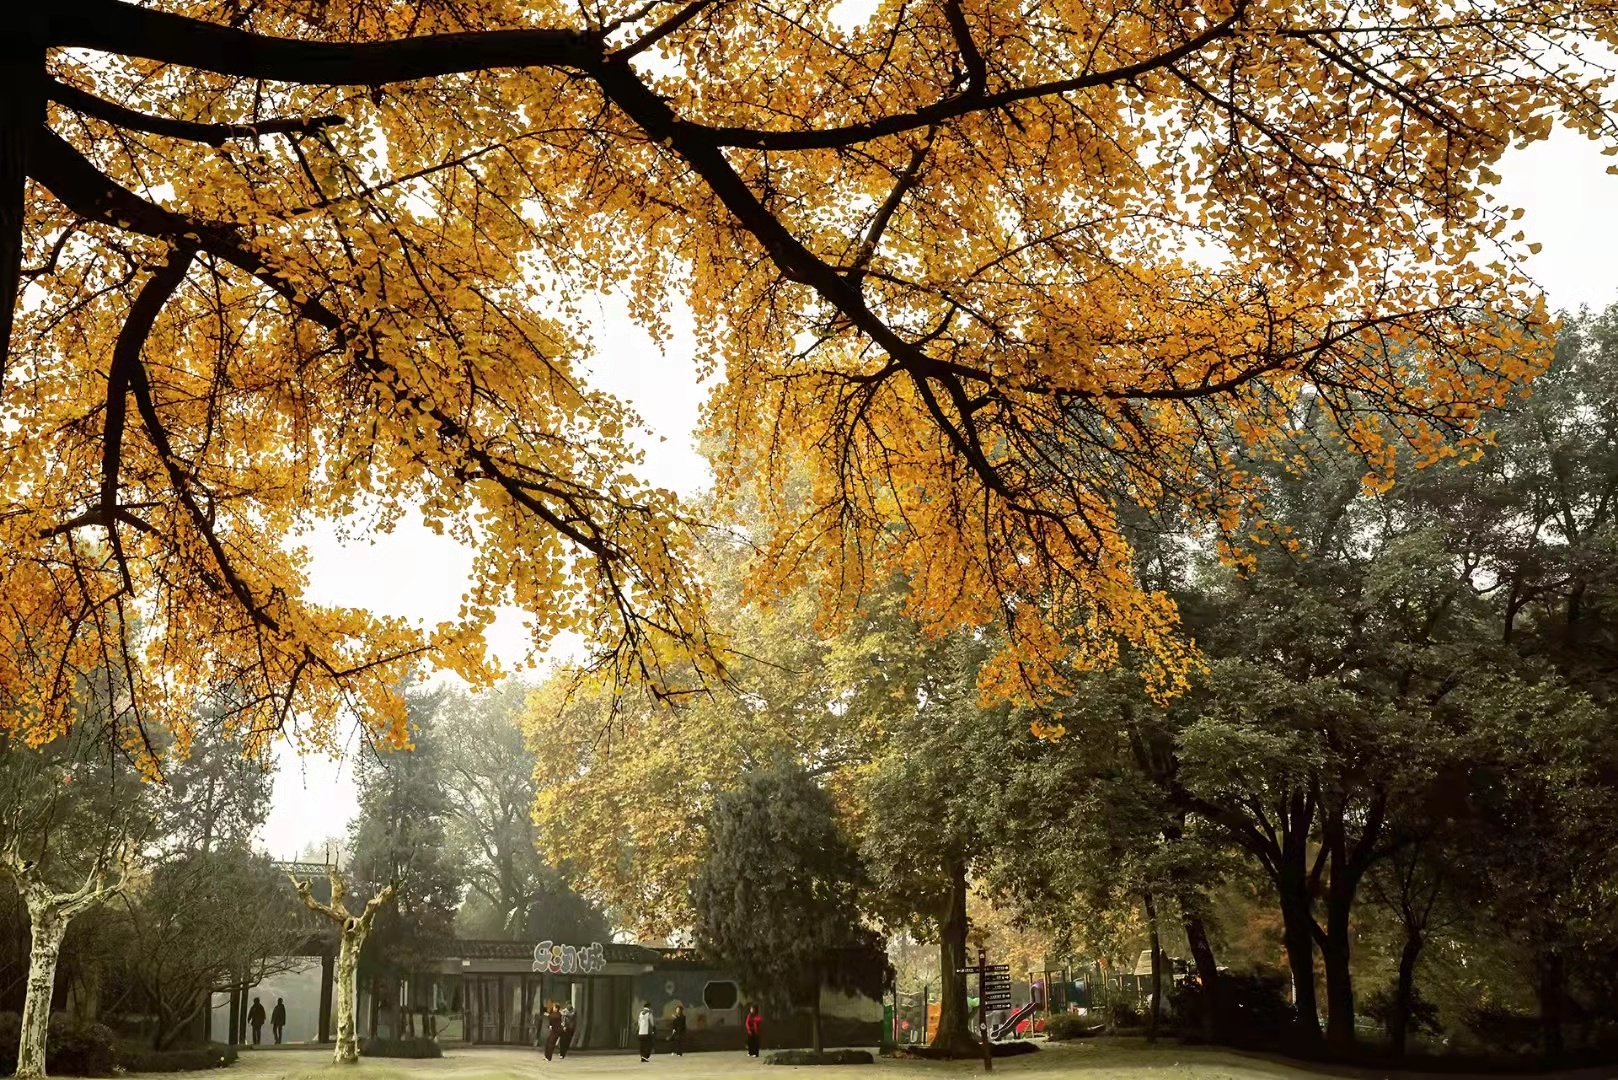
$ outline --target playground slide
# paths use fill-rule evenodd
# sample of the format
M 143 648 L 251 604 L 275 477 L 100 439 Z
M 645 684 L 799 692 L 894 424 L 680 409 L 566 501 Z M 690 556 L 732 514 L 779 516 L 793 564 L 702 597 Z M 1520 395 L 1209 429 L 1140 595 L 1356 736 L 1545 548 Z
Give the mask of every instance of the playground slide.
M 991 1040 L 1000 1040 L 1017 1030 L 1018 1025 L 1032 1014 L 1036 1006 L 1036 1002 L 1030 1001 L 1017 1009 L 1003 1022 L 995 1027 L 991 1032 Z

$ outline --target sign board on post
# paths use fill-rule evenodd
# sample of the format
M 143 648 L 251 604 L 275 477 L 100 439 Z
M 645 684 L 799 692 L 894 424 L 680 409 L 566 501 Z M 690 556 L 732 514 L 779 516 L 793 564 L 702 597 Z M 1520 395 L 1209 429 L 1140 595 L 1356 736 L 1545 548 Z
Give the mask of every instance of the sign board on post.
M 991 970 L 987 965 L 985 948 L 979 946 L 977 972 L 979 979 L 979 1036 L 983 1051 L 985 1072 L 992 1072 L 992 1045 L 987 1026 L 987 1007 L 984 982 Z

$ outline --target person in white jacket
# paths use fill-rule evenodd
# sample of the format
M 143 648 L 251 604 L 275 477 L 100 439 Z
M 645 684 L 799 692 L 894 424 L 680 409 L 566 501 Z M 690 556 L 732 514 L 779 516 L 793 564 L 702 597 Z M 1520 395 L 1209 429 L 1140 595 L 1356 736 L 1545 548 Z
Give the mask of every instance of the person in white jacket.
M 640 1058 L 642 1062 L 649 1061 L 653 1048 L 655 1025 L 653 1014 L 649 1002 L 644 1002 L 638 1018 L 638 1027 Z

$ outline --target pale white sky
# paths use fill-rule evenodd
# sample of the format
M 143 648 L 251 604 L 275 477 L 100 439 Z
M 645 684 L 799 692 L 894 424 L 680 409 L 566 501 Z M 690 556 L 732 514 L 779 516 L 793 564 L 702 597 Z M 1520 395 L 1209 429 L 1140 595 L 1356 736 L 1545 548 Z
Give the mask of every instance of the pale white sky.
M 590 385 L 629 400 L 652 431 L 638 440 L 646 455 L 641 475 L 651 483 L 691 496 L 709 483 L 709 468 L 694 447 L 693 434 L 705 392 L 698 384 L 689 318 L 676 320 L 666 353 L 632 322 L 618 297 L 601 300 Z M 354 606 L 417 620 L 427 627 L 456 616 L 472 564 L 471 550 L 414 522 L 401 522 L 394 532 L 369 543 L 340 544 L 329 536 L 307 538 L 313 559 L 309 595 L 318 602 Z M 315 755 L 301 758 L 285 743 L 277 748 L 278 767 L 269 818 L 261 835 L 264 848 L 275 858 L 295 859 L 308 844 L 320 845 L 328 836 L 343 836 L 357 807 L 350 762 Z M 490 651 L 509 671 L 528 658 L 531 649 L 519 612 L 514 610 L 498 619 L 490 637 Z M 357 752 L 357 738 L 350 734 L 348 754 Z
M 1618 178 L 1604 173 L 1610 162 L 1593 143 L 1559 130 L 1550 140 L 1510 154 L 1501 168 L 1500 199 L 1525 209 L 1522 227 L 1544 246 L 1530 265 L 1554 308 L 1602 307 L 1618 299 Z M 647 443 L 646 478 L 687 495 L 697 492 L 709 481 L 706 467 L 690 438 L 705 391 L 697 385 L 690 334 L 682 331 L 663 353 L 628 319 L 622 304 L 609 299 L 602 306 L 594 383 L 631 401 L 655 434 Z M 432 624 L 455 615 L 470 565 L 471 552 L 418 526 L 404 526 L 373 544 L 311 543 L 315 557 L 310 594 L 320 601 L 360 606 Z M 288 859 L 331 835 L 343 835 L 356 807 L 349 766 L 323 758 L 299 758 L 283 748 L 263 844 L 272 855 Z M 491 649 L 509 667 L 528 656 L 521 625 L 514 617 L 497 624 Z

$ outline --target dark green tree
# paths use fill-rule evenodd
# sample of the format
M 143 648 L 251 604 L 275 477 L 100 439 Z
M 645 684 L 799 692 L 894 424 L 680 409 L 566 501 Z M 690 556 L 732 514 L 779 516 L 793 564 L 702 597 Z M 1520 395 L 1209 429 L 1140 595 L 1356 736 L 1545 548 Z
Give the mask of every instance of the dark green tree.
M 843 833 L 831 797 L 800 767 L 749 772 L 740 788 L 718 798 L 708 823 L 709 848 L 693 887 L 694 931 L 699 950 L 732 968 L 748 994 L 809 1011 L 814 1051 L 823 1050 L 820 1004 L 821 988 L 879 990 L 883 966 L 878 939 L 860 920 L 859 895 L 864 874 L 857 853 Z
M 196 851 L 158 867 L 136 894 L 125 896 L 124 957 L 126 976 L 138 986 L 153 1018 L 152 1036 L 156 1049 L 164 1049 L 184 1035 L 215 993 L 256 984 L 274 973 L 294 969 L 301 961 L 296 948 L 313 931 L 310 919 L 286 887 L 286 879 L 268 859 L 233 844 L 214 851 Z
M 446 829 L 450 845 L 460 854 L 468 892 L 456 921 L 463 932 L 478 936 L 582 942 L 607 938 L 611 928 L 601 910 L 570 887 L 562 872 L 541 860 L 533 812 L 535 798 L 534 757 L 525 744 L 521 724 L 528 685 L 512 680 L 480 695 L 451 694 L 443 701 L 436 719 L 435 737 L 441 746 L 444 766 L 442 780 L 451 807 Z
M 167 754 L 163 765 L 157 833 L 165 847 L 174 853 L 209 852 L 231 847 L 247 848 L 269 814 L 273 783 L 273 767 L 266 743 L 250 738 L 248 733 L 232 730 L 223 721 L 231 707 L 222 703 L 197 718 L 186 755 Z
M 968 977 L 959 971 L 968 965 L 968 892 L 973 880 L 986 872 L 998 835 L 992 801 L 1004 779 L 1003 761 L 1011 753 L 1034 745 L 1025 723 L 1012 718 L 1009 708 L 980 709 L 976 687 L 977 671 L 989 652 L 989 643 L 964 633 L 931 643 L 912 631 L 902 662 L 918 668 L 910 707 L 893 716 L 885 748 L 863 772 L 858 790 L 863 808 L 861 850 L 873 880 L 872 907 L 886 926 L 907 929 L 940 947 L 940 1015 L 932 1046 L 949 1055 L 969 1055 L 978 1049 L 968 1006 Z
M 435 721 L 444 692 L 408 691 L 410 744 L 407 748 L 362 755 L 356 770 L 360 810 L 351 828 L 350 870 L 357 895 L 371 895 L 390 882 L 396 887 L 395 903 L 380 910 L 361 956 L 361 976 L 373 985 L 373 1003 L 399 1000 L 387 989 L 432 965 L 453 932 L 454 915 L 463 894 L 463 875 L 459 857 L 448 842 L 448 830 L 453 811 L 446 787 L 445 749 Z M 425 1004 L 413 1002 L 401 1011 L 399 1030 L 414 1030 L 415 1012 Z M 379 1004 L 374 1004 L 369 1023 L 375 1025 Z
M 76 725 L 43 746 L 33 747 L 14 737 L 0 736 L 0 869 L 15 887 L 29 918 L 30 946 L 16 1075 L 27 1080 L 45 1077 L 45 1048 L 59 960 L 69 925 L 82 914 L 108 902 L 127 886 L 133 873 L 150 860 L 146 842 L 152 827 L 151 785 L 145 785 L 122 751 L 122 718 L 108 704 L 113 695 L 84 686 Z

